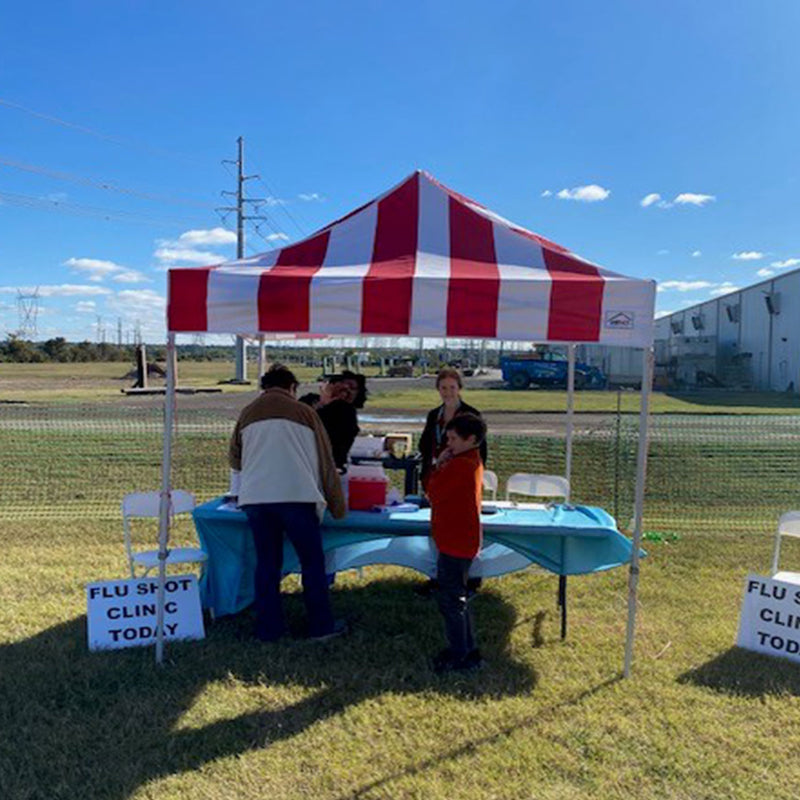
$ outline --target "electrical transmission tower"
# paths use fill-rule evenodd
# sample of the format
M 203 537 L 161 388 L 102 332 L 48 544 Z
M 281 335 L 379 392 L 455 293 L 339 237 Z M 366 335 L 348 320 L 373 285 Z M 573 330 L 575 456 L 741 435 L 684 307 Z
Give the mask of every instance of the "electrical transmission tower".
M 237 188 L 236 192 L 223 191 L 221 195 L 235 198 L 236 205 L 216 208 L 218 212 L 236 212 L 237 218 L 237 259 L 241 260 L 244 256 L 245 248 L 245 233 L 244 226 L 246 220 L 267 220 L 265 216 L 246 213 L 246 203 L 266 203 L 268 198 L 245 198 L 245 185 L 247 181 L 261 177 L 257 174 L 249 175 L 244 175 L 244 140 L 241 136 L 237 138 L 238 150 L 238 160 L 223 160 L 222 164 L 231 164 L 237 166 Z M 246 340 L 238 335 L 235 340 L 236 366 L 235 382 L 247 382 Z
M 38 287 L 31 292 L 24 292 L 18 289 L 17 296 L 17 303 L 19 322 L 18 335 L 21 339 L 32 340 L 37 336 L 38 330 L 38 315 L 40 307 L 39 301 L 40 297 Z

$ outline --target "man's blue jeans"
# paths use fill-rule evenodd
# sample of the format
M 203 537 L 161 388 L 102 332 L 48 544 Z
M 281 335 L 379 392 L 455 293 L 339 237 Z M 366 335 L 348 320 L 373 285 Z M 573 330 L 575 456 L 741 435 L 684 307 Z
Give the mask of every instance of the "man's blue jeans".
M 309 636 L 321 636 L 333 632 L 334 623 L 329 596 L 320 528 L 315 503 L 266 503 L 242 506 L 253 533 L 257 557 L 255 584 L 256 635 L 259 639 L 270 641 L 280 638 L 286 631 L 280 594 L 283 560 L 284 533 L 296 551 L 301 564 L 303 592 L 308 619 Z

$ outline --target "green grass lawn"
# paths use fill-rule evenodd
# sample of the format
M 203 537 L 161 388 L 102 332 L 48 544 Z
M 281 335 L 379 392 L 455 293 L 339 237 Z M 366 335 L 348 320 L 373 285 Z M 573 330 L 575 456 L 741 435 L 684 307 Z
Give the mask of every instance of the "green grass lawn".
M 337 582 L 334 605 L 354 622 L 351 636 L 320 645 L 296 641 L 269 647 L 251 641 L 249 616 L 216 621 L 204 641 L 169 646 L 166 667 L 155 668 L 152 649 L 99 654 L 86 652 L 84 583 L 124 575 L 120 524 L 83 519 L 67 523 L 4 523 L 0 572 L 0 796 L 5 800 L 72 798 L 238 798 L 331 798 L 538 798 L 657 799 L 796 798 L 800 772 L 800 667 L 732 649 L 745 573 L 768 564 L 771 540 L 766 536 L 688 536 L 669 544 L 651 544 L 643 566 L 634 678 L 620 681 L 625 627 L 626 571 L 570 578 L 570 632 L 567 642 L 559 641 L 554 577 L 529 571 L 486 582 L 474 605 L 486 669 L 470 677 L 436 677 L 427 660 L 443 643 L 436 607 L 413 593 L 414 573 L 392 568 L 369 568 L 361 581 L 350 573 Z M 287 579 L 289 624 L 298 631 L 303 617 L 295 580 Z M 800 547 L 789 548 L 786 562 L 800 563 Z
M 133 365 L 126 363 L 98 363 L 72 364 L 26 364 L 0 363 L 0 400 L 33 403 L 81 403 L 108 402 L 121 398 L 121 389 L 132 385 L 132 380 L 123 378 Z M 710 390 L 684 394 L 653 393 L 651 409 L 653 413 L 732 414 L 800 414 L 800 396 L 774 392 L 731 392 Z M 558 390 L 537 390 L 513 391 L 498 387 L 494 389 L 467 389 L 464 398 L 484 412 L 564 412 L 566 405 L 566 392 Z M 396 410 L 420 412 L 428 410 L 439 402 L 435 390 L 412 385 L 408 388 L 383 390 L 380 381 L 375 381 L 367 411 Z M 210 387 L 234 376 L 234 364 L 220 361 L 205 362 L 181 361 L 178 368 L 179 384 L 186 387 Z M 579 412 L 616 412 L 618 398 L 616 391 L 583 391 L 576 394 L 575 408 Z M 625 391 L 621 395 L 621 407 L 624 412 L 634 413 L 639 411 L 639 392 Z M 319 368 L 292 366 L 301 382 L 315 382 L 320 376 Z M 224 385 L 223 392 L 254 392 L 254 386 Z M 368 368 L 366 374 L 374 377 L 378 368 Z M 163 380 L 152 379 L 152 386 L 163 385 Z M 255 373 L 255 365 L 250 364 L 251 376 Z

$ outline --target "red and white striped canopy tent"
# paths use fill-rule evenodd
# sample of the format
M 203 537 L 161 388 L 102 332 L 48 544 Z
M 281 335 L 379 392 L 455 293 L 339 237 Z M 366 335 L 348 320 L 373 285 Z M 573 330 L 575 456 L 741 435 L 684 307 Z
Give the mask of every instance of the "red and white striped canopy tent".
M 622 276 L 594 265 L 553 242 L 512 223 L 479 204 L 447 188 L 425 172 L 418 171 L 384 194 L 298 243 L 246 259 L 203 268 L 178 268 L 169 270 L 167 315 L 168 347 L 162 489 L 156 661 L 162 661 L 165 569 L 169 528 L 171 449 L 175 392 L 174 351 L 176 333 L 299 334 L 485 338 L 568 344 L 569 366 L 567 417 L 566 477 L 571 475 L 575 343 L 595 343 L 643 348 L 642 396 L 635 494 L 633 550 L 629 581 L 628 618 L 624 674 L 631 672 L 647 452 L 648 401 L 652 380 L 652 354 L 655 282 Z
M 508 221 L 483 206 L 445 187 L 426 172 L 417 171 L 386 193 L 298 243 L 252 257 L 205 268 L 182 268 L 169 270 L 168 330 L 175 332 L 366 335 L 485 338 L 547 342 L 597 343 L 645 347 L 652 345 L 655 282 L 626 277 L 598 267 L 550 241 Z

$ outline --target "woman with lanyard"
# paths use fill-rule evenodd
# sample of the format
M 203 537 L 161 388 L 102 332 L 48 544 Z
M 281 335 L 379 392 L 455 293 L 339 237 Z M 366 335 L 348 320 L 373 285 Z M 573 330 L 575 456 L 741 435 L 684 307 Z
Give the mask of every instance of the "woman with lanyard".
M 481 417 L 480 412 L 462 400 L 460 395 L 463 385 L 460 373 L 454 368 L 447 367 L 440 370 L 436 379 L 436 386 L 443 403 L 428 413 L 425 426 L 419 442 L 419 449 L 421 456 L 421 479 L 424 486 L 436 460 L 446 447 L 445 426 L 456 416 L 462 414 L 471 414 Z M 487 456 L 487 449 L 485 439 L 480 448 L 481 458 L 485 466 Z
M 463 385 L 460 373 L 455 368 L 447 367 L 440 370 L 436 379 L 436 386 L 443 403 L 429 412 L 426 419 L 426 424 L 420 439 L 419 446 L 421 457 L 421 480 L 424 487 L 437 459 L 447 447 L 446 426 L 456 415 L 471 414 L 480 417 L 480 412 L 462 400 L 460 395 Z M 431 596 L 438 587 L 437 581 L 433 579 L 414 588 L 417 593 L 424 596 Z M 480 578 L 471 578 L 468 582 L 469 593 L 474 593 L 481 584 Z M 485 466 L 487 457 L 487 447 L 485 438 L 479 448 L 481 459 Z

